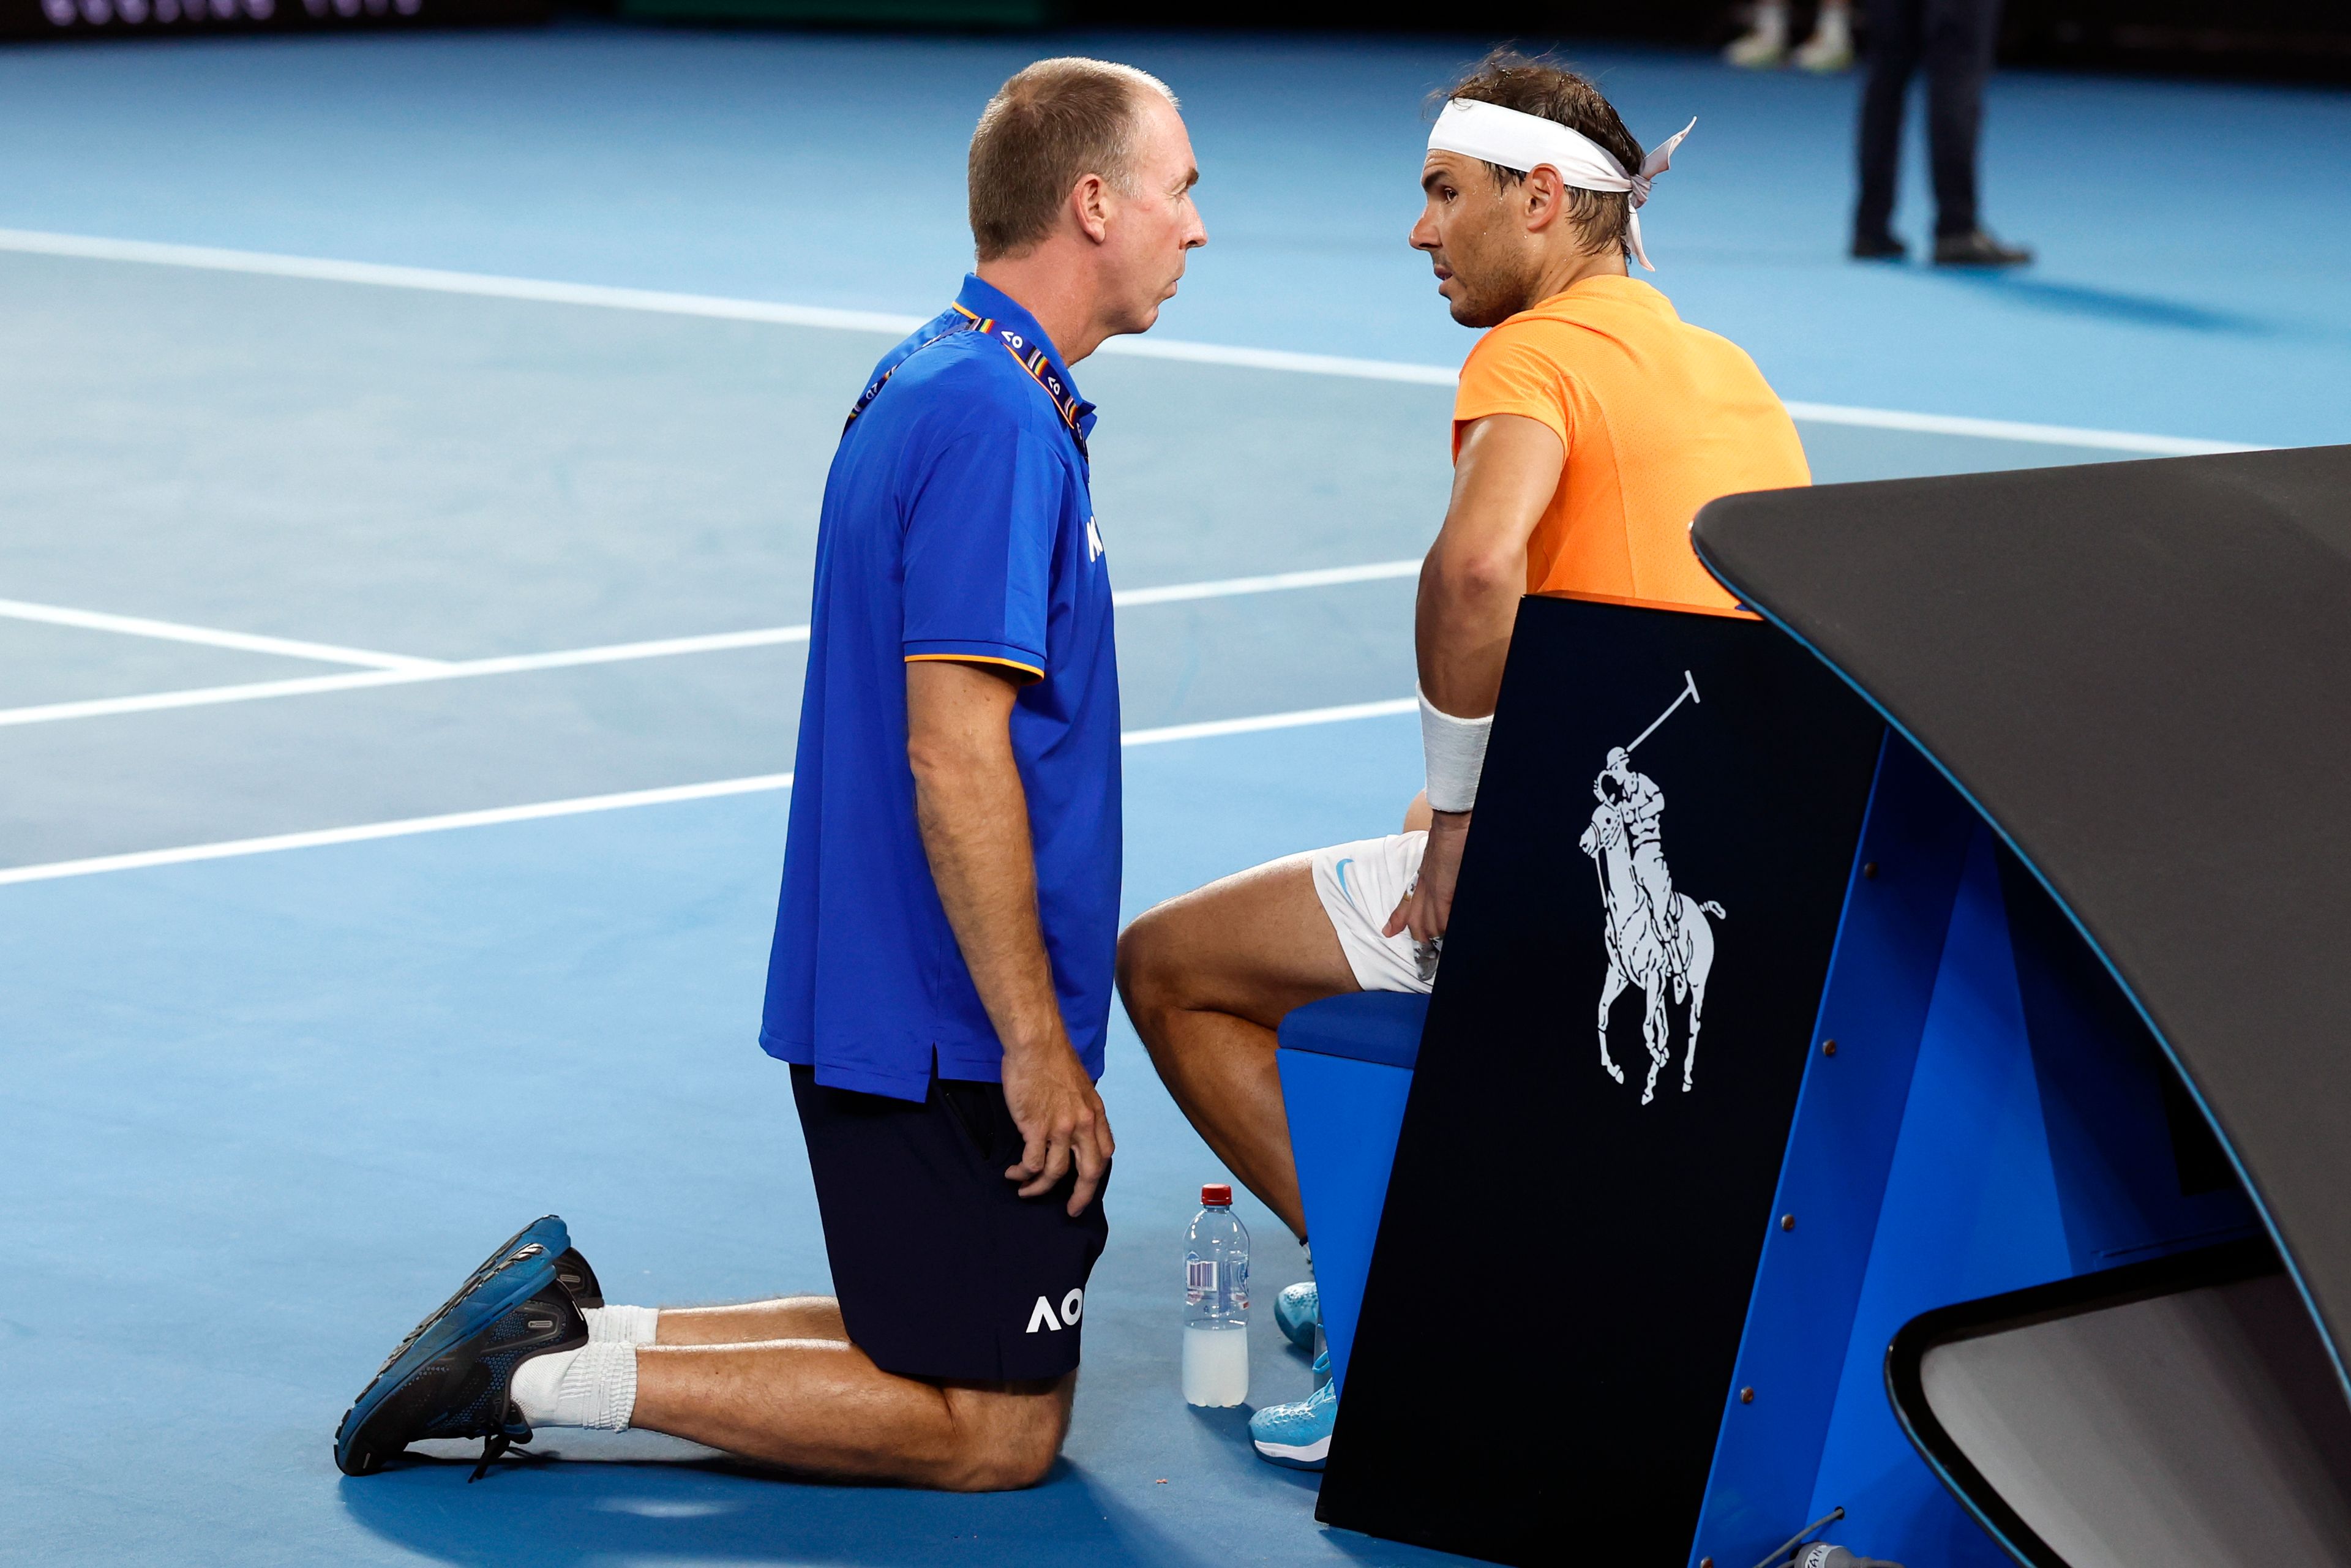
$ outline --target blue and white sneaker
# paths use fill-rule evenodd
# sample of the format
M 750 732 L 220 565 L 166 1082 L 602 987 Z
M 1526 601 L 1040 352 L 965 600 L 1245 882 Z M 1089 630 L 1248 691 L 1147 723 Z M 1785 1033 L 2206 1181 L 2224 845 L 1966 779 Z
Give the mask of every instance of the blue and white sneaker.
M 1326 1381 L 1304 1400 L 1266 1407 L 1254 1413 L 1249 1421 L 1252 1441 L 1259 1454 L 1270 1462 L 1301 1469 L 1320 1471 L 1325 1468 L 1338 1403 L 1334 1386 Z M 1328 1373 L 1327 1352 L 1314 1363 L 1317 1374 Z
M 486 1448 L 474 1479 L 513 1444 L 529 1441 L 532 1433 L 509 1397 L 514 1368 L 531 1355 L 574 1348 L 588 1342 L 589 1329 L 572 1292 L 575 1281 L 595 1293 L 593 1275 L 569 1249 L 568 1233 L 560 1218 L 549 1215 L 522 1230 L 472 1273 L 455 1295 L 401 1342 L 345 1416 L 336 1433 L 335 1460 L 345 1475 L 371 1474 L 412 1442 L 432 1438 L 483 1437 Z
M 1316 1331 L 1320 1324 L 1319 1291 L 1315 1281 L 1311 1279 L 1287 1286 L 1278 1294 L 1274 1310 L 1275 1321 L 1281 1333 L 1297 1348 L 1310 1352 L 1313 1349 Z

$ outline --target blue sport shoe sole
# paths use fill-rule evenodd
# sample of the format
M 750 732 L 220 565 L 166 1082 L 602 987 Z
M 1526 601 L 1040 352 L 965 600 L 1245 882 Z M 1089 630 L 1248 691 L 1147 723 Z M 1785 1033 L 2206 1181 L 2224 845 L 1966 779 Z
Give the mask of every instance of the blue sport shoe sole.
M 1321 1471 L 1326 1468 L 1330 1438 L 1325 1436 L 1308 1445 L 1291 1446 L 1258 1441 L 1254 1445 L 1260 1457 L 1273 1464 L 1303 1470 Z
M 1302 1400 L 1262 1408 L 1251 1416 L 1249 1428 L 1252 1443 L 1260 1457 L 1272 1463 L 1293 1469 L 1319 1471 L 1324 1469 L 1335 1421 L 1338 1396 L 1327 1383 Z M 1323 1364 L 1318 1359 L 1318 1371 Z
M 484 1437 L 487 1446 L 476 1477 L 512 1443 L 528 1441 L 531 1430 L 513 1409 L 508 1391 L 514 1366 L 528 1356 L 585 1343 L 588 1330 L 564 1275 L 576 1272 L 593 1291 L 593 1274 L 564 1266 L 574 1258 L 562 1220 L 549 1215 L 519 1232 L 473 1272 L 456 1292 L 402 1341 L 348 1411 L 336 1432 L 337 1467 L 352 1477 L 371 1473 L 412 1442 L 427 1437 Z

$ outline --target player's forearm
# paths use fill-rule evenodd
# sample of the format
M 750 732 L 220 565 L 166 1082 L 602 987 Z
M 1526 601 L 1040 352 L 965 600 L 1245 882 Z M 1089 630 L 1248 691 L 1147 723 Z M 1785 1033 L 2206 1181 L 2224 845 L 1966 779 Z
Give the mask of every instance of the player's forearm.
M 1526 554 L 1523 543 L 1469 544 L 1440 538 L 1423 566 L 1416 611 L 1416 654 L 1420 686 L 1431 703 L 1445 713 L 1467 719 L 1493 713 L 1520 600 L 1525 590 Z
M 1440 713 L 1462 719 L 1479 719 L 1493 713 L 1520 600 L 1526 591 L 1530 540 L 1560 481 L 1565 455 L 1560 436 L 1549 427 L 1521 415 L 1495 414 L 1465 426 L 1457 459 L 1454 488 L 1443 526 L 1423 567 L 1416 614 L 1417 668 L 1424 695 Z

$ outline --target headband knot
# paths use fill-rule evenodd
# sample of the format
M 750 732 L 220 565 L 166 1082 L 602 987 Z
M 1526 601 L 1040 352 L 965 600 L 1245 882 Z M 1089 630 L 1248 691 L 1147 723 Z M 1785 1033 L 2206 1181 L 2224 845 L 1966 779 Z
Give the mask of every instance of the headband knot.
M 1452 152 L 1526 173 L 1540 166 L 1551 166 L 1570 187 L 1628 194 L 1632 214 L 1628 214 L 1627 246 L 1645 269 L 1655 270 L 1643 247 L 1637 210 L 1649 200 L 1655 177 L 1668 169 L 1672 153 L 1695 126 L 1695 119 L 1647 154 L 1637 172 L 1630 172 L 1605 149 L 1573 130 L 1543 118 L 1479 100 L 1458 99 L 1448 101 L 1430 134 L 1428 150 Z

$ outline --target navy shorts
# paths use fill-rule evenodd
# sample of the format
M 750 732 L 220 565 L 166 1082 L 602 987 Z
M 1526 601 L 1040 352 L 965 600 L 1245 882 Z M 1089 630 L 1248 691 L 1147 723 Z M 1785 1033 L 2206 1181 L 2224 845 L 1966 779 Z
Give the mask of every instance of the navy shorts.
M 1078 1367 L 1086 1285 L 1108 1235 L 1102 1192 L 1077 1218 L 1066 1214 L 1075 1171 L 1047 1195 L 1025 1200 L 1003 1172 L 1020 1159 L 1024 1145 L 999 1083 L 933 1080 L 925 1103 L 818 1085 L 811 1067 L 793 1065 L 791 1075 L 823 1224 L 836 1294 L 850 1339 L 884 1371 L 914 1378 L 994 1383 L 1061 1378 Z

